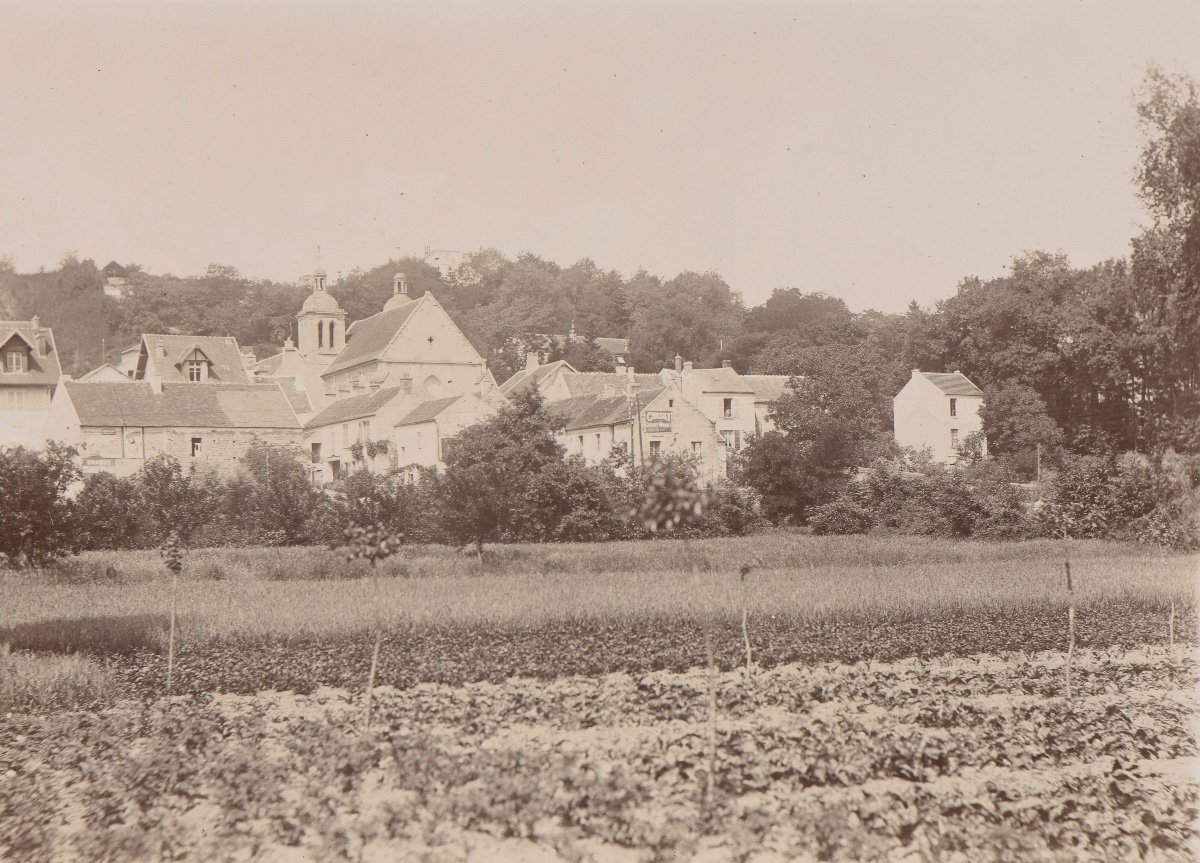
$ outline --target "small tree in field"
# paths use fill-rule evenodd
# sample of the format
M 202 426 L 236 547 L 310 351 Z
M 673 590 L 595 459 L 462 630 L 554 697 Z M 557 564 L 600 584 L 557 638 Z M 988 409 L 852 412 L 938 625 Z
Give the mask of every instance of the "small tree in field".
M 76 450 L 51 442 L 44 452 L 35 452 L 22 447 L 0 450 L 0 532 L 0 557 L 13 566 L 42 564 L 80 550 L 81 542 L 71 502 L 65 496 L 69 486 L 80 478 L 80 472 L 74 461 Z
M 390 533 L 379 522 L 368 526 L 353 525 L 345 530 L 347 556 L 349 560 L 366 559 L 369 563 L 373 585 L 373 614 L 374 644 L 365 697 L 365 709 L 364 730 L 369 730 L 372 710 L 372 696 L 381 646 L 382 630 L 380 615 L 380 594 L 377 567 L 378 562 L 386 559 L 399 551 L 402 538 Z
M 167 709 L 169 713 L 173 688 L 173 670 L 177 604 L 178 577 L 182 569 L 183 553 L 178 534 L 172 530 L 159 549 L 165 567 L 171 574 L 172 579 L 171 586 L 168 646 L 167 686 Z

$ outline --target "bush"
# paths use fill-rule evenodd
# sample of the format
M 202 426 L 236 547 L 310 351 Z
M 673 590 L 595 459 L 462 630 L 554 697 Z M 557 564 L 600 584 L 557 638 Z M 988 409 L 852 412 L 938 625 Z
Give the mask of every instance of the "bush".
M 118 478 L 107 471 L 85 476 L 83 488 L 76 499 L 76 513 L 81 533 L 81 542 L 84 548 L 95 550 L 110 550 L 140 547 L 139 534 L 138 485 L 128 478 Z
M 51 442 L 44 452 L 35 452 L 19 446 L 0 450 L 0 533 L 0 558 L 14 566 L 42 564 L 80 550 L 82 543 L 73 503 L 66 498 L 66 491 L 81 475 L 75 462 L 76 450 Z
M 809 523 L 814 533 L 819 535 L 832 534 L 860 534 L 868 532 L 875 522 L 871 511 L 846 495 L 844 495 L 831 502 L 815 507 L 810 514 Z

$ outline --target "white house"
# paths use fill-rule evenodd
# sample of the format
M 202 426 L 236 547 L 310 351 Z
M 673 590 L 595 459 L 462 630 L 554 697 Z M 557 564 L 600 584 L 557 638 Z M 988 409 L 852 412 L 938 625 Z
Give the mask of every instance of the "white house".
M 37 316 L 28 321 L 0 321 L 0 446 L 20 445 L 33 449 L 41 449 L 44 444 L 44 426 L 55 387 L 61 375 L 58 352 L 50 329 L 41 326 Z
M 894 398 L 894 436 L 898 445 L 919 450 L 928 448 L 936 460 L 954 464 L 957 460 L 959 448 L 965 444 L 968 436 L 976 432 L 983 433 L 979 411 L 985 401 L 983 391 L 958 370 L 948 373 L 923 372 L 914 368 L 910 379 Z M 986 456 L 986 440 L 982 449 Z

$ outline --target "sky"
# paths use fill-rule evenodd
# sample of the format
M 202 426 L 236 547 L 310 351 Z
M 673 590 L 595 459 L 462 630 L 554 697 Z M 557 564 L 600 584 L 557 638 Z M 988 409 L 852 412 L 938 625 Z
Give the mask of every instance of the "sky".
M 0 0 L 0 248 L 21 272 L 55 267 L 65 252 L 185 276 L 223 262 L 251 277 L 293 281 L 321 264 L 331 275 L 435 249 L 531 251 L 566 265 L 584 257 L 628 275 L 643 267 L 666 279 L 683 270 L 716 270 L 753 306 L 781 287 L 828 292 L 857 310 L 901 311 L 913 298 L 924 305 L 951 295 L 963 276 L 997 277 L 1022 250 L 1064 251 L 1079 267 L 1128 253 L 1129 241 L 1148 220 L 1132 182 L 1140 145 L 1134 96 L 1150 61 L 1200 80 L 1200 2 L 1154 2 L 932 2 L 466 2 L 408 3 L 294 2 L 14 3 Z

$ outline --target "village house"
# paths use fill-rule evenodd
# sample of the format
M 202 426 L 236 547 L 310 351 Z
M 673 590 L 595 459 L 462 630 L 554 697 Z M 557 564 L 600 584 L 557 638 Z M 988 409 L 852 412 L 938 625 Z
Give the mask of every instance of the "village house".
M 62 373 L 55 341 L 49 328 L 42 327 L 38 316 L 27 321 L 0 321 L 0 447 L 21 445 L 32 449 L 42 449 L 45 441 L 44 426 L 56 385 Z
M 982 434 L 982 423 L 979 413 L 984 401 L 983 391 L 958 370 L 948 373 L 923 372 L 913 368 L 910 379 L 894 398 L 894 436 L 898 445 L 919 450 L 928 449 L 935 460 L 951 464 L 958 460 L 960 448 L 965 445 L 968 437 L 974 433 Z M 986 456 L 986 439 L 981 444 Z
M 294 447 L 301 443 L 301 426 L 281 383 L 121 382 L 72 381 L 66 378 L 57 387 L 45 424 L 45 437 L 77 447 L 84 474 L 105 471 L 121 476 L 133 474 L 150 458 L 162 453 L 174 457 L 183 464 L 228 475 L 239 470 L 239 460 L 253 442 Z
M 776 429 L 776 425 L 769 415 L 773 404 L 790 391 L 788 387 L 791 376 L 785 375 L 748 375 L 741 375 L 742 381 L 754 392 L 755 435 L 760 436 Z
M 742 450 L 750 436 L 758 432 L 755 392 L 727 361 L 719 368 L 695 369 L 693 363 L 676 356 L 674 369 L 663 369 L 662 379 L 677 381 L 685 399 L 695 406 L 714 423 L 717 432 L 724 440 L 730 453 Z
M 79 381 L 128 383 L 132 382 L 132 377 L 121 369 L 111 363 L 106 363 L 96 368 L 79 377 Z
M 447 456 L 451 453 L 457 437 L 462 430 L 495 414 L 504 400 L 494 393 L 487 398 L 471 393 L 430 400 L 418 404 L 394 425 L 394 437 L 397 463 L 409 481 L 416 481 L 418 469 L 423 467 L 445 469 Z
M 639 386 L 635 376 L 627 373 L 624 387 L 608 382 L 603 388 L 550 403 L 549 408 L 564 424 L 557 438 L 569 455 L 581 456 L 589 465 L 601 462 L 617 449 L 628 453 L 634 464 L 643 466 L 668 455 L 686 456 L 694 460 L 699 478 L 708 482 L 717 482 L 726 475 L 725 441 L 716 432 L 713 422 L 685 399 L 675 383 Z

